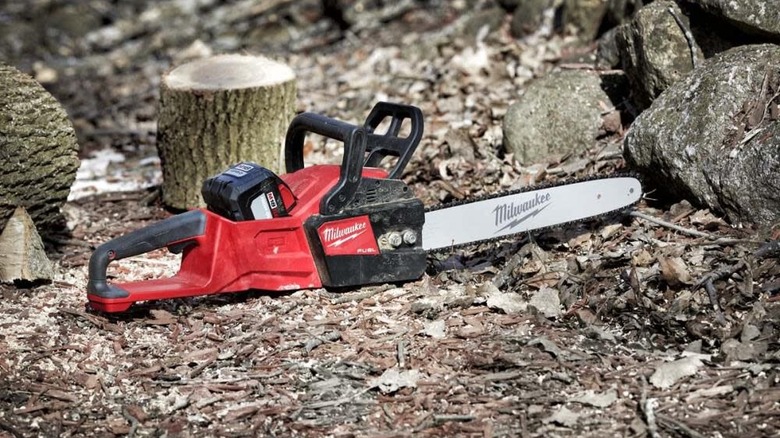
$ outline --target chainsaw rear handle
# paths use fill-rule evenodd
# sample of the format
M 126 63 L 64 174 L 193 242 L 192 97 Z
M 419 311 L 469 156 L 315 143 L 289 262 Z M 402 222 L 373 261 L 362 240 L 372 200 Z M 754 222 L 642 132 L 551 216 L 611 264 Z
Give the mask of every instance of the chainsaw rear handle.
M 285 156 L 286 172 L 291 173 L 303 168 L 303 148 L 305 137 L 308 132 L 319 134 L 344 143 L 344 151 L 339 180 L 322 200 L 320 206 L 320 214 L 333 214 L 342 210 L 354 197 L 359 185 L 363 167 L 377 167 L 386 156 L 398 157 L 396 164 L 389 173 L 388 178 L 398 179 L 419 143 L 423 133 L 423 115 L 419 108 L 407 105 L 380 102 L 375 105 L 362 127 L 312 113 L 302 113 L 295 117 L 288 128 L 285 143 Z M 374 134 L 374 131 L 386 117 L 391 117 L 390 126 L 385 134 Z M 404 119 L 409 119 L 411 123 L 411 133 L 405 138 L 398 137 Z
M 200 210 L 194 210 L 177 215 L 111 240 L 99 246 L 92 255 L 89 262 L 89 281 L 87 287 L 89 294 L 105 298 L 124 298 L 129 296 L 129 292 L 107 282 L 107 267 L 110 262 L 149 252 L 157 249 L 166 248 L 175 253 L 180 252 L 197 237 L 204 234 L 206 222 L 206 215 Z

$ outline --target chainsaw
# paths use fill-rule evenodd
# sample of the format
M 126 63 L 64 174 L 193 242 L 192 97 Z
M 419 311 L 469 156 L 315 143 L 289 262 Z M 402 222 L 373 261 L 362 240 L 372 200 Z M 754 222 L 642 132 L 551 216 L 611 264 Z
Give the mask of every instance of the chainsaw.
M 575 181 L 529 190 L 519 190 L 427 209 L 400 178 L 423 135 L 423 115 L 418 107 L 380 102 L 371 111 L 362 127 L 313 113 L 301 113 L 292 120 L 285 137 L 285 174 L 279 175 L 255 163 L 242 162 L 205 181 L 201 191 L 207 207 L 188 211 L 114 239 L 99 246 L 91 256 L 88 269 L 88 301 L 95 310 L 120 313 L 136 302 L 251 290 L 282 291 L 316 288 L 340 288 L 415 280 L 425 273 L 428 252 L 503 238 L 518 233 L 579 221 L 624 209 L 641 199 L 641 183 L 633 177 L 617 176 Z M 111 262 L 164 248 L 182 256 L 179 271 L 173 277 L 121 283 L 107 281 L 107 268 Z M 310 132 L 344 143 L 341 164 L 304 166 L 304 141 Z M 404 122 L 410 127 L 408 134 L 400 135 Z M 377 128 L 384 123 L 388 130 L 380 134 Z

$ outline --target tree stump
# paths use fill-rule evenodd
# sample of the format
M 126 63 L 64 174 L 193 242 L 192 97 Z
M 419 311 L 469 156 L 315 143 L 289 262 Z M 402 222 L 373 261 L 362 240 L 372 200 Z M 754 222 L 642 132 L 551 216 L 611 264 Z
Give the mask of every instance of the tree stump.
M 204 180 L 241 161 L 252 161 L 279 172 L 282 142 L 295 109 L 296 91 L 295 75 L 288 66 L 262 57 L 237 55 L 221 55 L 187 63 L 174 69 L 162 78 L 157 142 L 163 173 L 162 200 L 167 205 L 181 210 L 204 205 L 200 190 Z
M 79 167 L 78 148 L 75 132 L 66 112 L 55 98 L 31 77 L 9 66 L 0 64 L 0 231 L 4 228 L 8 219 L 18 206 L 24 207 L 40 231 L 44 234 L 62 221 L 60 207 L 66 200 Z

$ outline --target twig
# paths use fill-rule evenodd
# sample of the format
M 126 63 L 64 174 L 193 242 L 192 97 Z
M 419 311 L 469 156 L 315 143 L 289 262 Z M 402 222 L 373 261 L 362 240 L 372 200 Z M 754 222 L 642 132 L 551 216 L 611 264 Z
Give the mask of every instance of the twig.
M 505 285 L 508 279 L 512 278 L 512 273 L 516 267 L 520 265 L 527 255 L 531 253 L 531 247 L 527 244 L 519 249 L 507 262 L 502 270 L 494 277 L 492 281 L 495 286 L 500 289 L 501 287 Z
M 766 243 L 762 245 L 754 252 L 753 257 L 758 258 L 775 257 L 780 255 L 780 240 L 775 240 Z
M 365 299 L 369 298 L 377 294 L 388 290 L 392 288 L 393 286 L 389 284 L 386 284 L 365 290 L 347 294 L 340 294 L 338 297 L 332 298 L 332 304 L 341 304 L 352 301 L 361 301 Z
M 721 238 L 718 236 L 692 229 L 683 227 L 661 219 L 634 210 L 629 212 L 629 216 L 640 218 L 645 220 L 674 230 L 686 234 L 696 237 L 705 238 L 711 240 L 717 240 Z
M 704 435 L 701 434 L 690 428 L 690 427 L 678 420 L 663 414 L 658 414 L 658 420 L 664 423 L 668 423 L 670 426 L 675 428 L 692 438 L 704 438 Z
M 647 398 L 647 383 L 642 377 L 642 387 L 640 397 L 640 409 L 644 415 L 647 426 L 648 435 L 652 438 L 660 438 L 654 410 L 657 400 L 654 398 Z
M 130 413 L 124 405 L 122 408 L 122 416 L 127 419 L 131 426 L 129 431 L 127 435 L 130 438 L 134 437 L 136 433 L 137 429 L 139 425 L 139 420 Z
M 397 353 L 398 367 L 401 368 L 405 368 L 405 358 L 406 354 L 405 349 L 405 344 L 403 339 L 402 339 L 398 341 L 397 346 Z
M 0 430 L 6 431 L 12 435 L 16 438 L 23 438 L 24 435 L 22 434 L 17 430 L 12 425 L 1 420 L 0 421 Z
M 696 55 L 695 44 L 695 40 L 691 32 L 682 20 L 674 10 L 671 6 L 666 10 L 670 13 L 681 30 L 682 31 L 688 45 L 691 53 L 691 58 L 693 70 L 697 68 L 698 62 Z
M 319 409 L 339 406 L 346 403 L 349 403 L 357 405 L 367 405 L 374 404 L 376 400 L 362 400 L 359 398 L 371 390 L 370 389 L 365 389 L 355 394 L 349 394 L 337 399 L 317 402 L 314 402 L 303 406 L 302 409 L 309 409 L 314 410 Z
M 315 337 L 307 342 L 304 347 L 306 354 L 310 353 L 312 350 L 325 343 L 332 343 L 336 341 L 341 338 L 341 333 L 338 331 L 331 331 L 321 336 L 311 335 Z
M 695 288 L 704 287 L 708 295 L 711 304 L 716 314 L 716 318 L 720 324 L 725 325 L 726 321 L 718 302 L 718 298 L 717 291 L 714 285 L 715 281 L 729 277 L 735 273 L 747 267 L 747 264 L 743 259 L 734 265 L 726 269 L 722 269 L 718 271 L 712 272 L 703 277 L 695 286 Z
M 476 418 L 472 415 L 445 414 L 433 414 L 433 420 L 434 424 L 441 424 L 447 422 L 467 422 L 472 421 Z
M 717 291 L 714 286 L 712 279 L 708 279 L 704 284 L 704 288 L 708 295 L 709 300 L 715 312 L 716 319 L 721 325 L 725 325 L 726 323 L 725 317 L 719 305 L 718 300 Z

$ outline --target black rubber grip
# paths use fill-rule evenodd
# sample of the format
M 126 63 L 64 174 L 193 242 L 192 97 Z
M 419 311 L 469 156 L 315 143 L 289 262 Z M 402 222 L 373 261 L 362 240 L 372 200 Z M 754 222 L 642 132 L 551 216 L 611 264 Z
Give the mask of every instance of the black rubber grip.
M 306 133 L 315 133 L 344 143 L 344 153 L 339 180 L 332 190 L 323 198 L 320 207 L 320 214 L 332 214 L 342 210 L 353 198 L 358 188 L 364 166 L 377 167 L 386 156 L 394 156 L 399 158 L 387 177 L 396 179 L 400 177 L 423 135 L 423 118 L 421 110 L 417 107 L 383 102 L 379 102 L 374 107 L 362 127 L 312 113 L 302 113 L 294 118 L 288 129 L 285 141 L 285 164 L 288 174 L 304 168 L 303 149 Z M 409 119 L 411 123 L 411 133 L 405 138 L 398 138 L 404 119 Z M 374 130 L 388 117 L 392 118 L 386 134 L 373 134 Z
M 394 156 L 399 158 L 389 174 L 387 178 L 396 179 L 400 178 L 403 171 L 423 136 L 424 126 L 422 111 L 418 107 L 384 102 L 379 102 L 374 107 L 365 121 L 364 125 L 369 132 L 366 149 L 369 153 L 364 165 L 370 167 L 377 167 L 386 156 Z M 374 134 L 374 130 L 388 117 L 392 119 L 386 134 Z M 404 119 L 409 119 L 411 124 L 408 136 L 404 138 L 398 138 Z
M 88 269 L 89 279 L 87 287 L 89 294 L 105 298 L 123 298 L 130 295 L 127 291 L 108 283 L 106 277 L 108 264 L 113 261 L 149 252 L 154 250 L 168 247 L 173 252 L 180 252 L 184 247 L 187 240 L 203 235 L 206 223 L 206 216 L 201 210 L 194 210 L 177 215 L 111 240 L 99 246 L 91 256 Z

